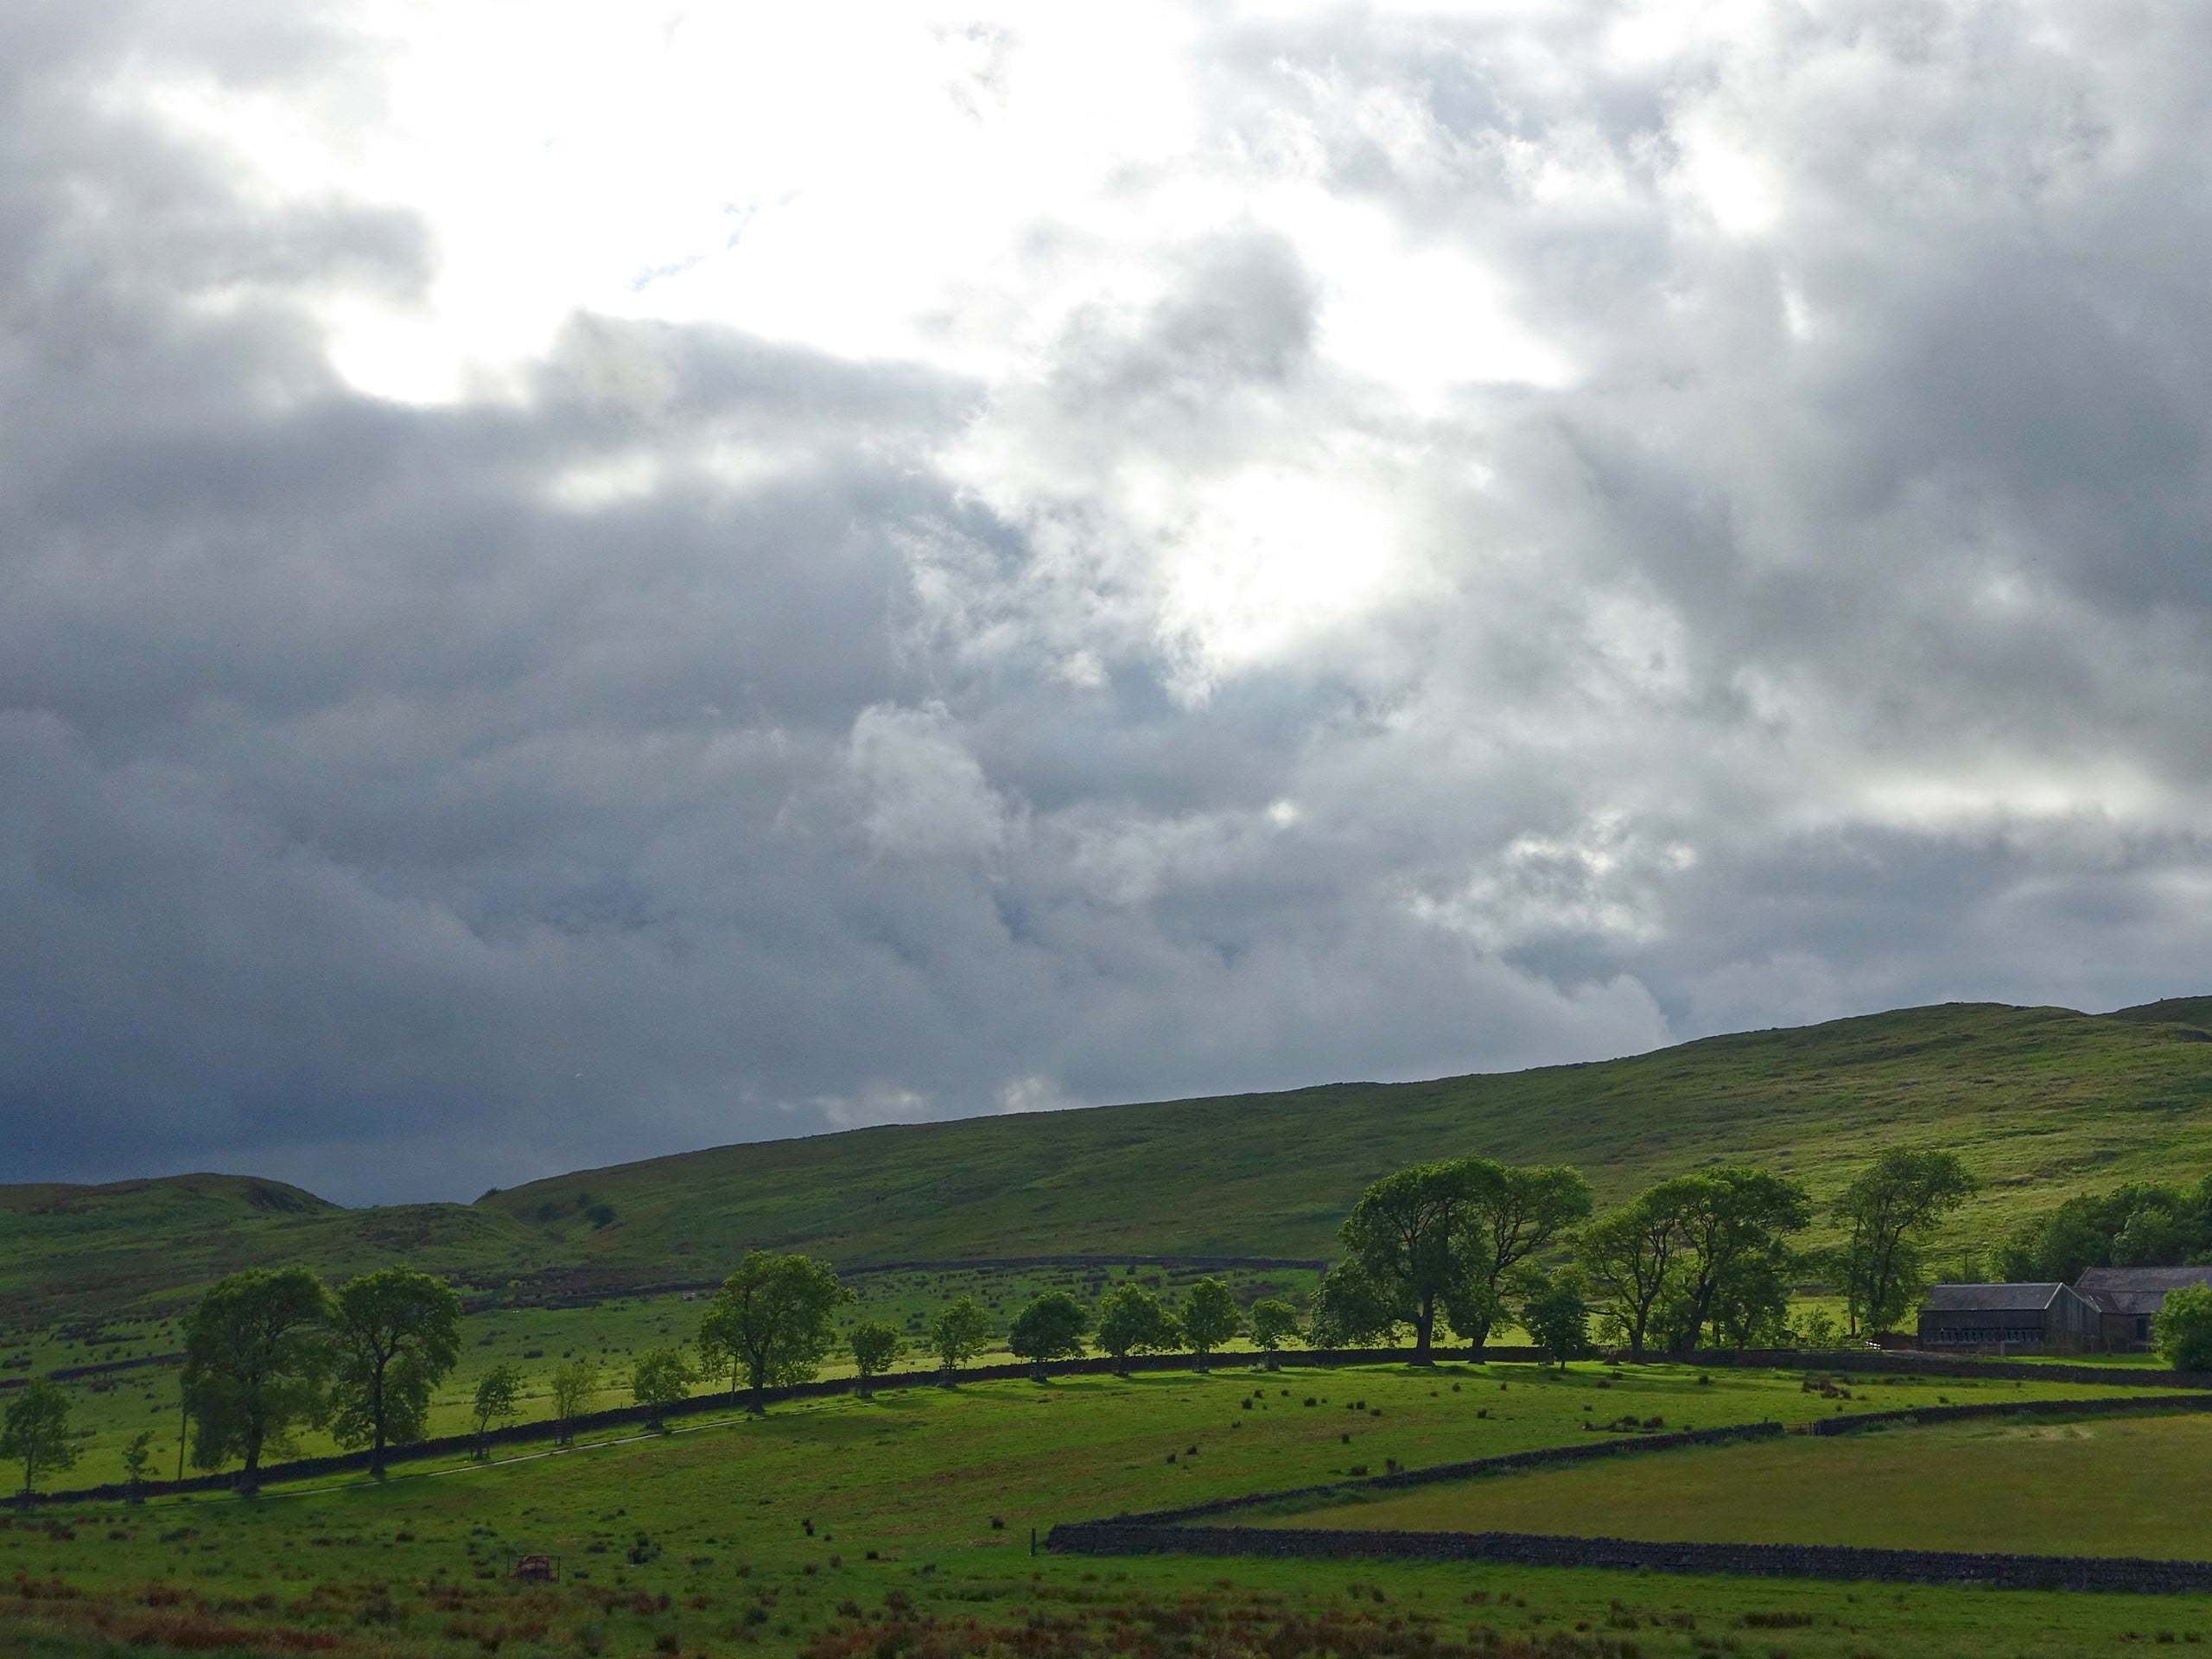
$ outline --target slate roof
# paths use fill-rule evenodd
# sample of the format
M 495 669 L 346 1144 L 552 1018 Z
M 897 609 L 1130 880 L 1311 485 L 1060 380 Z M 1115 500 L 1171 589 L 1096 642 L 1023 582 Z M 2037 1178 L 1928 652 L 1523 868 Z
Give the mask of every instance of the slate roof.
M 2168 1292 L 2189 1285 L 2212 1285 L 2212 1265 L 2174 1268 L 2092 1268 L 2084 1271 L 2076 1283 L 2076 1292 L 2104 1312 L 2120 1314 L 2153 1314 L 2160 1311 Z
M 2047 1308 L 2066 1286 L 2055 1283 L 1941 1284 L 1929 1287 L 1924 1306 L 1929 1312 L 2039 1311 Z

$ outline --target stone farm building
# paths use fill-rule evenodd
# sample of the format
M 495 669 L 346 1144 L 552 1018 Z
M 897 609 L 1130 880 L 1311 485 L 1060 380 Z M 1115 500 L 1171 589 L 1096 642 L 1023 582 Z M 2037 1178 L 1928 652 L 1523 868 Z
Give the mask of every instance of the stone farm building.
M 2152 1345 L 2151 1321 L 2162 1308 L 2167 1293 L 2184 1286 L 2212 1284 L 2212 1266 L 2167 1268 L 2094 1268 L 2085 1270 L 2076 1281 L 2076 1290 L 2099 1310 L 2101 1346 L 2109 1351 L 2148 1351 Z
M 1918 1344 L 1923 1349 L 1978 1349 L 2044 1353 L 2148 1351 L 2152 1345 L 2152 1324 L 2170 1291 L 2185 1285 L 2212 1284 L 2212 1266 L 2173 1268 L 2089 1268 L 2071 1287 L 2062 1283 L 1953 1284 L 1933 1286 L 1919 1314 Z
M 1936 1285 L 1930 1289 L 1919 1317 L 1919 1345 L 1923 1348 L 1989 1348 L 2012 1351 L 2077 1352 L 2095 1345 L 2098 1329 L 2097 1312 L 2069 1287 L 2061 1282 Z

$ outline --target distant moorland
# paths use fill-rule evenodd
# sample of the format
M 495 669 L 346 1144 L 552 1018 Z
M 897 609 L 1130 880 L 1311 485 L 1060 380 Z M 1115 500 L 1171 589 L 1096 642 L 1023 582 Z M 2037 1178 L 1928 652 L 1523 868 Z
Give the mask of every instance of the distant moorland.
M 2134 1178 L 2194 1180 L 2212 1165 L 2212 998 L 2187 998 L 2095 1016 L 2062 1009 L 1961 1003 L 1703 1040 L 1611 1062 L 1398 1084 L 1343 1084 L 1283 1092 L 877 1128 L 721 1148 L 563 1175 L 463 1203 L 344 1209 L 282 1183 L 232 1175 L 194 1175 L 93 1185 L 0 1185 L 0 1322 L 22 1326 L 172 1312 L 220 1274 L 252 1264 L 302 1263 L 333 1279 L 401 1260 L 480 1291 L 588 1294 L 719 1279 L 747 1248 L 804 1249 L 849 1268 L 896 1262 L 1105 1255 L 1323 1257 L 1351 1199 L 1381 1173 L 1419 1160 L 1477 1152 L 1512 1163 L 1569 1163 L 1583 1169 L 1602 1204 L 1665 1177 L 1719 1161 L 1754 1162 L 1799 1178 L 1821 1199 L 1885 1145 L 1922 1142 L 1955 1149 L 1984 1185 L 1942 1242 L 1946 1250 L 1982 1249 L 2075 1191 Z

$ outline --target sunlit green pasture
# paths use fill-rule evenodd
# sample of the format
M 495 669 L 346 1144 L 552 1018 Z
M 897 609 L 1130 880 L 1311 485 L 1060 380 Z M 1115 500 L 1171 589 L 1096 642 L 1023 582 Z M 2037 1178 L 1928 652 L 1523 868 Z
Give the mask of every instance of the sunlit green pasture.
M 1833 1438 L 1797 1437 L 1465 1481 L 1259 1519 L 1262 1525 L 1607 1535 L 1660 1541 L 1781 1542 L 2202 1560 L 2212 1555 L 2212 1416 L 2190 1414 L 1884 1429 Z
M 1191 1372 L 905 1389 L 781 1408 L 759 1421 L 734 1414 L 569 1451 L 523 1446 L 493 1465 L 404 1469 L 382 1485 L 352 1478 L 306 1490 L 40 1512 L 0 1529 L 0 1577 L 19 1581 L 0 1605 L 0 1651 L 67 1658 L 176 1650 L 416 1656 L 812 1653 L 818 1659 L 1001 1650 L 1043 1656 L 1113 1650 L 1186 1656 L 1262 1649 L 1452 1656 L 1532 1638 L 1548 1654 L 1739 1652 L 1844 1655 L 2101 1652 L 2127 1630 L 2189 1637 L 2212 1629 L 2212 1605 L 2201 1600 L 2006 1595 L 1517 1569 L 1159 1559 L 1114 1561 L 1029 1555 L 1033 1526 L 1312 1483 L 1396 1460 L 1413 1465 L 1590 1439 L 1593 1424 L 1630 1414 L 1678 1427 L 1963 1399 L 2033 1398 L 2047 1390 L 2010 1383 L 1878 1384 L 1838 1402 L 1791 1376 L 1576 1367 L 1563 1376 L 1497 1365 Z M 512 1561 L 531 1550 L 559 1557 L 563 1582 L 536 1588 L 509 1582 Z
M 435 1397 L 428 1433 L 434 1436 L 467 1433 L 474 1426 L 470 1403 L 478 1378 L 495 1363 L 513 1363 L 526 1377 L 519 1421 L 550 1416 L 550 1375 L 562 1362 L 581 1355 L 598 1366 L 603 1383 L 588 1404 L 594 1410 L 631 1404 L 627 1375 L 638 1352 L 693 1342 L 708 1301 L 704 1294 L 617 1299 L 582 1307 L 493 1308 L 463 1318 L 461 1360 Z M 1027 1299 L 1047 1288 L 1066 1289 L 1091 1303 L 1108 1285 L 1133 1278 L 1174 1299 L 1197 1271 L 1118 1268 L 1109 1270 L 1020 1269 L 863 1274 L 852 1281 L 857 1300 L 842 1315 L 847 1324 L 863 1319 L 884 1320 L 907 1332 L 910 1349 L 899 1369 L 920 1371 L 934 1365 L 919 1345 L 928 1319 L 955 1296 L 973 1295 L 1002 1332 Z M 172 1363 L 67 1381 L 80 1436 L 80 1459 L 67 1484 L 80 1487 L 122 1478 L 122 1447 L 143 1428 L 155 1432 L 156 1470 L 172 1476 L 177 1472 L 178 1370 Z M 57 1367 L 175 1351 L 182 1339 L 173 1323 L 112 1322 L 92 1342 L 56 1330 L 26 1333 L 0 1355 L 31 1362 L 0 1376 L 40 1375 Z M 1243 1298 L 1304 1291 L 1314 1275 L 1289 1270 L 1267 1273 L 1225 1272 L 1221 1274 Z M 327 1435 L 307 1429 L 294 1436 L 297 1455 L 321 1455 L 338 1449 Z M 825 1376 L 849 1375 L 849 1362 L 836 1353 L 821 1369 Z M 697 1394 L 728 1389 L 725 1377 L 700 1380 Z M 1001 1344 L 977 1363 L 1005 1363 L 1011 1358 Z

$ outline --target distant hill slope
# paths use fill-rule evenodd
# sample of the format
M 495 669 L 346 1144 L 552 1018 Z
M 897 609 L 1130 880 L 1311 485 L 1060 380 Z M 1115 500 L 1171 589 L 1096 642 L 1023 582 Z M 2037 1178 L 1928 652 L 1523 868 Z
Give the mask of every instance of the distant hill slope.
M 848 1266 L 902 1260 L 1085 1254 L 1324 1255 L 1350 1199 L 1376 1174 L 1415 1160 L 1477 1150 L 1510 1161 L 1575 1163 L 1609 1201 L 1664 1176 L 1717 1161 L 1750 1160 L 1799 1174 L 1824 1195 L 1886 1143 L 1938 1142 L 1957 1147 L 1987 1185 L 1955 1230 L 1958 1243 L 1986 1243 L 2075 1189 L 2130 1178 L 2191 1179 L 2212 1167 L 2212 999 L 2181 999 L 2110 1016 L 1962 1003 L 1703 1040 L 1618 1061 L 1402 1084 L 1340 1084 L 1280 1093 L 893 1127 L 720 1148 L 565 1175 L 488 1196 L 477 1203 L 340 1211 L 278 1184 L 202 1175 L 95 1187 L 0 1187 L 0 1317 L 21 1320 L 168 1306 L 219 1273 L 252 1262 L 298 1260 L 334 1276 L 403 1259 L 487 1287 L 516 1279 L 578 1288 L 715 1278 L 749 1247 L 803 1248 Z

